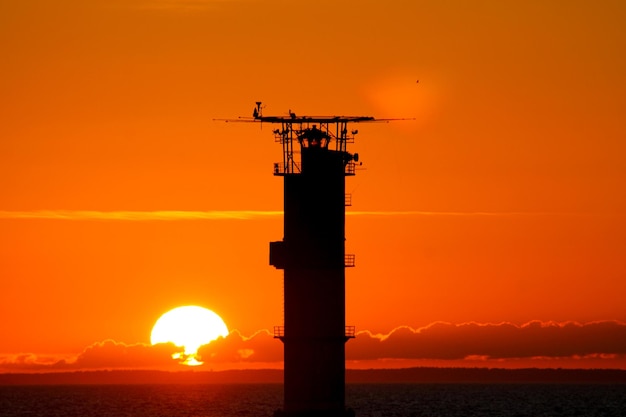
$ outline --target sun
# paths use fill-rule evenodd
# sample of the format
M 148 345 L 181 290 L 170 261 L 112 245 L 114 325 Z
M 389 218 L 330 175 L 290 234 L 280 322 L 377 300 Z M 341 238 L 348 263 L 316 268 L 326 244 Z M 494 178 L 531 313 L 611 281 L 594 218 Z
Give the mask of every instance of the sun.
M 219 315 L 208 309 L 197 306 L 181 306 L 168 311 L 158 319 L 152 329 L 151 340 L 152 345 L 160 343 L 171 343 L 184 349 L 183 353 L 176 353 L 172 355 L 174 359 L 178 359 L 185 365 L 193 366 L 203 364 L 197 357 L 197 352 L 200 347 L 220 337 L 226 337 L 229 332 L 227 326 Z

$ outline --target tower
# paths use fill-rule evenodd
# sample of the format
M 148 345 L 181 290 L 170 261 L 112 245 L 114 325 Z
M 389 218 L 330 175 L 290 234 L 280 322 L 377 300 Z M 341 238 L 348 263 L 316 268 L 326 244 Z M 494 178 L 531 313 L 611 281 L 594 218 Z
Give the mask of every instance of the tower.
M 284 235 L 282 240 L 270 243 L 270 265 L 284 271 L 284 326 L 275 326 L 274 337 L 280 339 L 284 346 L 284 409 L 278 413 L 290 416 L 342 416 L 352 413 L 345 408 L 345 343 L 354 336 L 354 327 L 345 324 L 345 268 L 354 266 L 354 255 L 345 254 L 345 207 L 349 200 L 345 192 L 345 177 L 354 175 L 358 155 L 347 152 L 347 144 L 353 142 L 356 131 L 348 131 L 348 123 L 374 121 L 373 117 L 300 117 L 290 111 L 288 117 L 262 116 L 261 102 L 257 104 L 252 117 L 256 121 L 281 125 L 272 132 L 282 147 L 283 161 L 274 165 L 274 175 L 284 178 Z
M 354 266 L 355 257 L 345 253 L 345 207 L 352 201 L 345 192 L 345 177 L 354 175 L 359 155 L 348 153 L 347 144 L 353 143 L 357 130 L 348 130 L 348 124 L 355 123 L 397 120 L 368 117 L 322 116 L 298 116 L 289 110 L 289 116 L 263 116 L 261 102 L 257 102 L 251 118 L 241 118 L 232 121 L 269 123 L 279 125 L 273 132 L 275 139 L 282 147 L 282 161 L 274 164 L 274 175 L 284 178 L 284 235 L 281 241 L 270 242 L 269 264 L 284 271 L 284 325 L 274 327 L 274 337 L 280 339 L 284 346 L 284 406 L 276 416 L 348 416 L 354 413 L 345 407 L 345 343 L 355 336 L 355 328 L 345 324 L 345 268 Z

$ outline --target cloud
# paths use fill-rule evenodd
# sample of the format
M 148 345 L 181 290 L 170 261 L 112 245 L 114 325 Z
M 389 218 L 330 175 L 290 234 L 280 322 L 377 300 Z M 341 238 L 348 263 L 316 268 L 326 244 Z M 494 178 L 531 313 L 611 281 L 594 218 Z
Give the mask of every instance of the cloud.
M 346 345 L 346 359 L 350 361 L 415 360 L 438 360 L 443 367 L 446 360 L 459 366 L 465 361 L 473 363 L 490 360 L 515 362 L 524 359 L 541 360 L 544 364 L 552 359 L 558 367 L 558 361 L 566 358 L 580 360 L 593 360 L 595 364 L 626 359 L 626 323 L 615 321 L 601 321 L 582 324 L 574 322 L 561 323 L 533 321 L 522 325 L 507 323 L 471 323 L 455 324 L 439 322 L 417 329 L 406 326 L 399 327 L 386 334 L 374 334 L 366 330 L 358 332 L 357 337 Z M 174 370 L 189 369 L 171 357 L 181 349 L 169 344 L 159 344 L 154 346 L 143 344 L 128 344 L 107 340 L 91 345 L 75 357 L 56 357 L 25 354 L 0 357 L 0 371 L 11 372 L 61 371 L 107 369 L 151 369 Z M 226 337 L 218 339 L 198 349 L 198 358 L 205 363 L 199 369 L 218 369 L 241 368 L 272 364 L 280 365 L 283 359 L 283 346 L 268 330 L 260 330 L 248 338 L 235 329 Z
M 11 372 L 71 371 L 78 370 L 119 369 L 147 369 L 178 370 L 189 369 L 178 360 L 173 358 L 173 354 L 180 353 L 181 349 L 170 343 L 151 345 L 139 343 L 135 344 L 127 344 L 110 340 L 106 340 L 89 346 L 76 356 L 67 356 L 63 357 L 29 354 L 8 355 L 0 358 L 0 371 Z M 218 339 L 207 345 L 201 347 L 198 352 L 198 358 L 206 363 L 205 367 L 211 368 L 218 364 L 227 364 L 236 366 L 240 364 L 269 363 L 280 363 L 282 359 L 282 344 L 271 335 L 269 331 L 265 330 L 258 331 L 250 337 L 243 336 L 235 329 L 227 337 Z
M 346 215 L 363 216 L 440 216 L 457 217 L 461 216 L 478 217 L 504 217 L 527 216 L 583 216 L 592 215 L 592 213 L 585 213 L 581 212 L 577 213 L 573 212 L 454 212 L 432 211 L 351 211 L 346 213 Z
M 510 323 L 490 324 L 468 323 L 461 324 L 437 323 L 418 329 L 402 326 L 385 335 L 376 335 L 366 331 L 359 332 L 356 339 L 347 346 L 347 358 L 356 360 L 369 359 L 440 359 L 449 360 L 481 357 L 491 359 L 502 359 L 548 357 L 558 358 L 562 357 L 610 355 L 626 355 L 626 324 L 615 321 L 602 321 L 583 324 L 572 322 L 561 323 L 532 321 L 523 325 L 517 325 Z
M 138 7 L 142 9 L 171 10 L 183 10 L 181 11 L 202 10 L 207 9 L 217 4 L 232 2 L 235 0 L 145 0 L 138 2 Z
M 14 220 L 25 219 L 91 221 L 95 220 L 118 221 L 164 221 L 203 220 L 247 220 L 276 218 L 283 216 L 283 211 L 235 210 L 192 211 L 176 210 L 144 211 L 102 211 L 80 210 L 38 210 L 34 211 L 0 211 L 0 219 Z M 410 216 L 469 216 L 473 217 L 480 216 L 486 217 L 501 216 L 571 216 L 590 215 L 583 213 L 499 212 L 440 212 L 418 211 L 348 211 L 345 215 L 352 216 L 387 217 Z
M 283 354 L 282 345 L 269 331 L 265 330 L 258 331 L 250 337 L 244 337 L 237 330 L 233 330 L 227 337 L 218 339 L 207 345 L 201 347 L 198 352 L 198 356 L 207 364 L 224 363 L 279 362 L 283 360 Z
M 110 340 L 92 345 L 83 351 L 72 365 L 81 368 L 95 369 L 108 368 L 148 368 L 169 365 L 172 358 L 172 354 L 181 350 L 172 344 L 160 344 L 156 345 L 136 344 L 128 345 Z
M 107 211 L 65 210 L 41 210 L 39 211 L 0 211 L 0 219 L 34 219 L 57 220 L 73 220 L 77 221 L 94 220 L 128 221 L 169 221 L 192 220 L 242 220 L 272 218 L 282 216 L 283 211 Z
M 110 340 L 106 340 L 91 345 L 78 355 L 73 357 L 67 356 L 61 358 L 50 356 L 30 354 L 23 354 L 0 357 L 0 370 L 11 371 L 62 371 L 96 369 L 155 369 L 170 368 L 178 364 L 172 360 L 172 354 L 181 350 L 172 344 L 149 345 L 145 344 L 127 344 Z

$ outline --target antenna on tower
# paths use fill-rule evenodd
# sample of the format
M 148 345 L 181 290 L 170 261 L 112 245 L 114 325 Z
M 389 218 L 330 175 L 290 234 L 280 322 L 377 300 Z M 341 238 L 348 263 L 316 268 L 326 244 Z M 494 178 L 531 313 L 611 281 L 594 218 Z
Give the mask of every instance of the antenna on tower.
M 264 106 L 262 106 L 262 102 L 261 101 L 257 101 L 256 104 L 256 106 L 253 111 L 253 118 L 256 119 L 262 118 L 262 110 Z
M 284 346 L 284 408 L 275 413 L 275 417 L 331 416 L 350 417 L 355 413 L 345 407 L 345 342 L 355 337 L 355 326 L 345 326 L 345 268 L 355 266 L 355 255 L 345 253 L 345 207 L 351 204 L 351 195 L 345 193 L 345 178 L 355 175 L 355 167 L 360 159 L 358 154 L 348 152 L 347 145 L 353 143 L 358 130 L 348 130 L 349 123 L 382 122 L 408 119 L 376 119 L 370 116 L 301 116 L 290 110 L 286 116 L 264 116 L 262 102 L 256 102 L 252 117 L 241 117 L 230 121 L 280 124 L 272 132 L 276 141 L 282 145 L 283 160 L 274 164 L 273 174 L 284 179 L 284 201 L 283 240 L 270 242 L 269 264 L 284 271 L 284 325 L 274 327 L 274 337 L 280 339 Z

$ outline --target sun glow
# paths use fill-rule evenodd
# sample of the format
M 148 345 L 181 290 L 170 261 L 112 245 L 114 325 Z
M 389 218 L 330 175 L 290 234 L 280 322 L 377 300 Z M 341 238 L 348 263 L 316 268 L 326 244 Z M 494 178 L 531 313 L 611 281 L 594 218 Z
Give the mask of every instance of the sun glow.
M 197 306 L 182 306 L 171 310 L 161 316 L 154 325 L 151 334 L 151 341 L 153 345 L 160 343 L 172 343 L 177 346 L 183 348 L 182 352 L 175 353 L 172 357 L 179 360 L 183 364 L 191 366 L 201 365 L 202 363 L 197 356 L 197 352 L 200 347 L 220 337 L 226 337 L 229 332 L 226 325 L 219 315 L 208 309 Z

